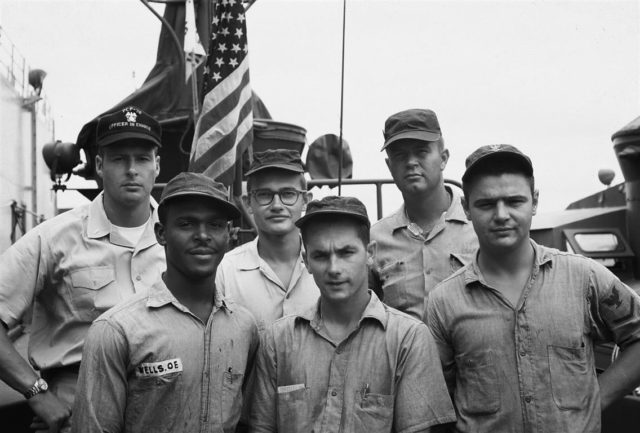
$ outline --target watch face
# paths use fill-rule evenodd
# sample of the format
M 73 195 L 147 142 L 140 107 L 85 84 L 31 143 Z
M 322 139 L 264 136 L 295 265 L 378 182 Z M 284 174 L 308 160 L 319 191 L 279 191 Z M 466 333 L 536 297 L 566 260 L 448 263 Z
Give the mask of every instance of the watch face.
M 48 389 L 48 385 L 46 381 L 42 379 L 39 379 L 38 382 L 38 386 L 41 391 L 47 391 Z

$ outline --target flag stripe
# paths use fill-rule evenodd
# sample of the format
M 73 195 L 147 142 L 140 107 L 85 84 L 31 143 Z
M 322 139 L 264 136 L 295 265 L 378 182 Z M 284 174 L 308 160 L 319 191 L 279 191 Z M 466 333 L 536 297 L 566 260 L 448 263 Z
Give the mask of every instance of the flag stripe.
M 250 115 L 251 107 L 250 97 L 245 103 L 238 114 L 228 121 L 233 122 L 235 127 L 234 129 L 217 140 L 215 146 L 211 147 L 198 157 L 194 164 L 194 168 L 200 170 L 205 170 L 206 167 L 212 164 L 226 168 L 226 164 L 216 162 L 216 160 L 228 154 L 232 155 L 235 154 L 235 148 L 244 136 L 252 127 L 253 120 Z M 203 135 L 203 140 L 207 140 L 208 135 Z

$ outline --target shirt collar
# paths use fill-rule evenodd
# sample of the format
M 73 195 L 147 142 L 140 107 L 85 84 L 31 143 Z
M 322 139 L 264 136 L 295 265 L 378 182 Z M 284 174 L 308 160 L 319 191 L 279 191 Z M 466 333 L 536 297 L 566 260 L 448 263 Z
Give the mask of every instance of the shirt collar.
M 111 231 L 112 225 L 106 214 L 103 201 L 104 192 L 100 192 L 96 198 L 90 203 L 89 207 L 87 225 L 87 236 L 92 239 L 98 239 L 106 236 L 110 236 L 110 242 L 120 245 L 124 243 L 116 235 L 115 239 Z M 143 234 L 138 243 L 137 247 L 141 249 L 149 247 L 157 242 L 155 237 L 154 228 L 155 223 L 158 222 L 157 207 L 157 202 L 150 196 L 150 203 L 152 211 L 151 218 L 147 221 L 147 225 Z
M 457 221 L 465 224 L 469 223 L 461 203 L 461 196 L 449 186 L 445 184 L 445 188 L 451 197 L 451 202 L 449 207 L 444 214 L 444 221 Z M 411 223 L 407 215 L 405 206 L 403 202 L 399 210 L 391 216 L 392 230 L 408 227 Z
M 259 256 L 258 249 L 258 243 L 259 237 L 256 237 L 255 239 L 248 243 L 245 251 L 246 253 L 242 260 L 244 260 L 239 265 L 239 269 L 243 271 L 255 270 L 260 268 L 261 262 L 264 260 Z M 298 265 L 303 265 L 302 256 L 303 252 L 302 241 L 300 238 L 300 253 L 298 263 Z
M 386 328 L 388 319 L 386 309 L 384 305 L 373 291 L 369 290 L 370 299 L 359 321 L 359 328 L 365 319 L 372 319 L 378 321 L 385 330 Z M 318 331 L 322 326 L 322 320 L 320 314 L 320 297 L 315 305 L 295 315 L 298 318 L 307 321 L 314 330 Z
M 147 298 L 147 307 L 152 308 L 158 308 L 166 305 L 171 304 L 181 311 L 186 313 L 190 313 L 188 309 L 178 301 L 167 287 L 162 278 L 160 276 L 157 281 L 150 287 Z M 214 306 L 212 314 L 219 309 L 224 309 L 232 313 L 234 309 L 234 302 L 230 299 L 225 298 L 224 293 L 216 286 L 214 297 Z
M 478 263 L 478 257 L 479 249 L 475 254 L 471 263 L 464 271 L 464 281 L 466 286 L 472 287 L 476 283 L 480 283 L 485 286 L 487 285 L 481 272 Z M 536 243 L 533 239 L 529 239 L 530 242 L 534 250 L 534 267 L 538 269 L 545 265 L 552 266 L 553 262 L 553 256 L 548 249 Z

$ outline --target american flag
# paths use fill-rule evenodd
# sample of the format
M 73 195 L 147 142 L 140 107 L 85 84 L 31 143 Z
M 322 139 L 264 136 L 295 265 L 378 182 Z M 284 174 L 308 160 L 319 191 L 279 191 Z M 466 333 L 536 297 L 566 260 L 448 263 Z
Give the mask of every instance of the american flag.
M 253 121 L 249 78 L 248 53 L 245 18 L 245 8 L 240 0 L 213 0 L 215 4 L 207 61 L 204 69 L 202 94 L 205 94 L 199 117 L 196 123 L 190 158 L 189 171 L 200 172 L 229 186 L 234 181 L 236 162 L 241 160 L 241 155 L 249 146 L 252 140 L 252 125 Z

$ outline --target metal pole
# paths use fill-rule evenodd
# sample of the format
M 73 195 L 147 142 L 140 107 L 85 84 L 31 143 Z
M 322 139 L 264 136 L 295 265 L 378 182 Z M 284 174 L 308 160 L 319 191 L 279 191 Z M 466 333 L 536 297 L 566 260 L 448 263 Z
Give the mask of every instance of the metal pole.
M 33 213 L 33 227 L 39 224 L 38 213 L 37 190 L 37 129 L 36 106 L 37 100 L 29 104 L 29 109 L 31 116 L 31 183 L 32 187 L 31 206 L 31 210 Z
M 338 195 L 341 196 L 342 176 L 343 154 L 343 116 L 344 94 L 344 74 L 345 52 L 345 39 L 346 17 L 346 0 L 343 0 L 343 17 L 342 40 L 342 48 L 341 71 L 341 80 L 340 103 L 340 114 L 339 137 L 339 147 L 340 145 L 339 154 L 338 181 Z

